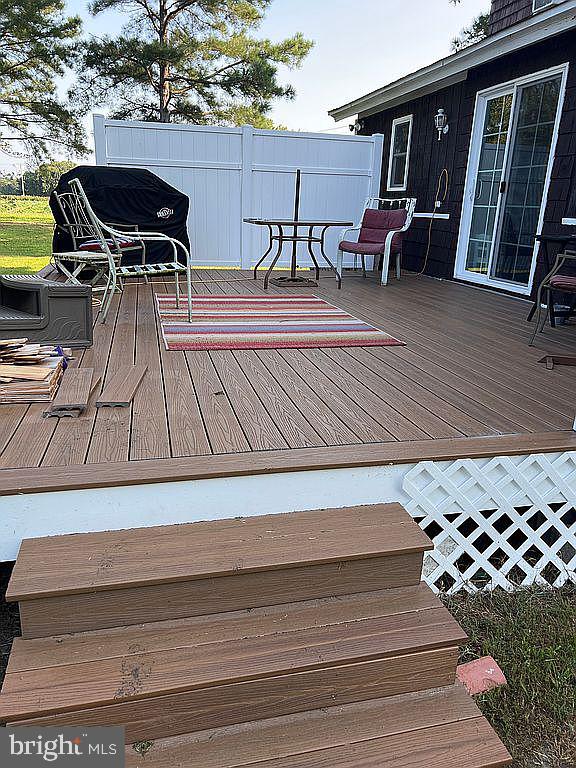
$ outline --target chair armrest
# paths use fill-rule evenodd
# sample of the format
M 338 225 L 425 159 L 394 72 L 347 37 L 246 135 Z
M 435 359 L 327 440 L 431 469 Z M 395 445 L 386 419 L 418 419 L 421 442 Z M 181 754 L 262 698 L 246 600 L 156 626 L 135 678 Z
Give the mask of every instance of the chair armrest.
M 340 241 L 344 240 L 344 236 L 350 232 L 356 231 L 360 231 L 361 227 L 362 226 L 358 225 L 353 227 L 347 228 L 342 230 L 340 234 Z
M 182 242 L 163 233 L 157 232 L 135 231 L 123 231 L 116 230 L 108 225 L 102 224 L 103 229 L 116 237 L 142 242 L 143 243 L 156 241 L 170 243 L 173 249 L 175 261 L 177 260 L 178 248 L 179 246 L 185 255 L 187 265 L 191 266 L 191 256 L 188 250 Z
M 567 260 L 572 261 L 576 261 L 576 252 L 570 251 L 566 252 L 557 253 L 553 266 L 543 278 L 539 286 L 543 286 L 551 280 L 555 275 L 559 273 L 562 267 Z

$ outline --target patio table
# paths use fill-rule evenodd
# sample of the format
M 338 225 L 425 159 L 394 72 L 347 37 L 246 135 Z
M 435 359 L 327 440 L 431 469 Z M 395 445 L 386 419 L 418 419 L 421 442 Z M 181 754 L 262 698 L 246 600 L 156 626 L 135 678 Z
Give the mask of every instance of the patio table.
M 281 255 L 284 243 L 293 242 L 290 272 L 290 276 L 276 279 L 278 283 L 286 285 L 296 285 L 309 284 L 308 279 L 297 276 L 297 242 L 306 242 L 309 254 L 315 267 L 316 280 L 319 279 L 320 269 L 313 245 L 318 244 L 321 257 L 335 274 L 338 282 L 338 288 L 341 288 L 341 276 L 334 265 L 326 254 L 324 249 L 326 232 L 332 227 L 344 228 L 353 226 L 354 222 L 346 221 L 323 220 L 313 219 L 275 219 L 245 218 L 243 222 L 268 228 L 269 241 L 267 249 L 254 268 L 254 279 L 257 279 L 257 270 L 271 252 L 276 241 L 277 249 L 264 278 L 264 289 L 267 290 L 270 274 Z

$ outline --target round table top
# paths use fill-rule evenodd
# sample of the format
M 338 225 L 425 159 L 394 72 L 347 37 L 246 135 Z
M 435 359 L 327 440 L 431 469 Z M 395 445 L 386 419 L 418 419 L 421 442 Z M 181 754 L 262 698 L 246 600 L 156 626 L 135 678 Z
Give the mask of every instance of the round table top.
M 244 218 L 243 222 L 259 225 L 292 226 L 323 226 L 327 227 L 332 226 L 340 226 L 344 227 L 349 226 L 353 226 L 355 222 L 334 220 L 314 220 L 304 219 L 300 220 L 286 219 L 247 218 Z

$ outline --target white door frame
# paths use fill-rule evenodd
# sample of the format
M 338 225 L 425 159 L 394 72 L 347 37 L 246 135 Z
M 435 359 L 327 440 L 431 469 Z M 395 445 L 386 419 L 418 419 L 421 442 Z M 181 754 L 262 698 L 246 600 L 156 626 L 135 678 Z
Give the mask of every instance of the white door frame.
M 469 272 L 465 270 L 476 186 L 476 176 L 482 144 L 481 140 L 484 128 L 485 106 L 488 100 L 506 90 L 512 90 L 513 96 L 509 133 L 511 137 L 515 128 L 515 109 L 518 90 L 521 86 L 560 74 L 562 78 L 557 111 L 537 228 L 537 233 L 541 232 L 548 195 L 565 95 L 569 66 L 567 62 L 560 65 L 493 86 L 476 94 L 475 108 L 463 200 L 454 276 L 456 278 L 497 288 L 524 295 L 531 294 L 539 247 L 539 243 L 535 242 L 529 281 L 527 285 L 521 285 L 506 281 L 491 278 L 489 273 L 485 275 Z M 507 167 L 509 150 L 512 143 L 508 140 L 504 161 L 504 173 Z M 496 213 L 495 228 L 499 227 L 501 195 Z M 497 238 L 493 239 L 491 257 Z

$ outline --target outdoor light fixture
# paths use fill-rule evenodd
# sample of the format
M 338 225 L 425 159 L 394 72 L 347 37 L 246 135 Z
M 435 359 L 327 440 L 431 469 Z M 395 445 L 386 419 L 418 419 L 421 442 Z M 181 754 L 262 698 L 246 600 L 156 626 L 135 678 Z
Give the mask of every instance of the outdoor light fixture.
M 349 124 L 349 130 L 354 133 L 358 134 L 363 128 L 364 126 L 364 122 L 360 120 L 355 120 L 357 121 L 353 124 Z
M 435 126 L 438 132 L 438 141 L 440 141 L 443 134 L 447 134 L 449 130 L 448 120 L 444 109 L 439 109 L 434 119 L 435 121 Z

